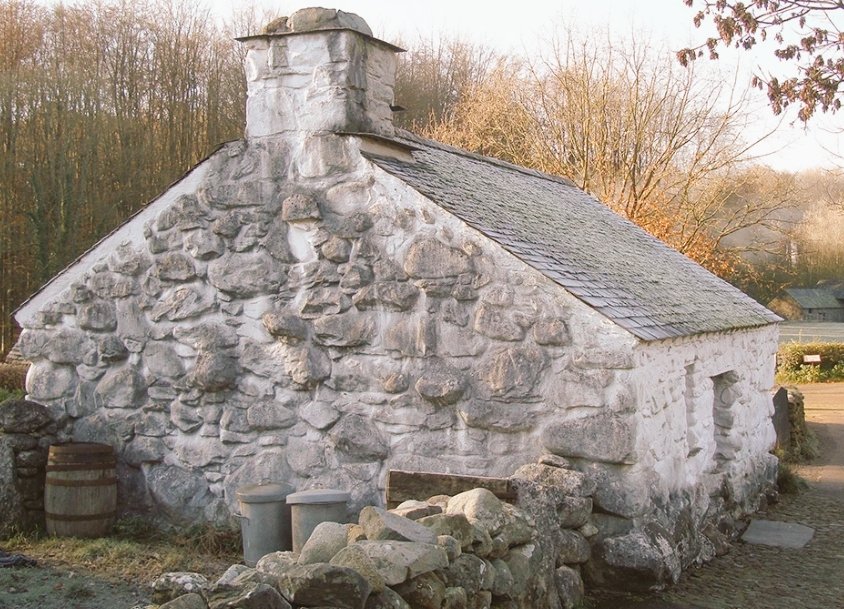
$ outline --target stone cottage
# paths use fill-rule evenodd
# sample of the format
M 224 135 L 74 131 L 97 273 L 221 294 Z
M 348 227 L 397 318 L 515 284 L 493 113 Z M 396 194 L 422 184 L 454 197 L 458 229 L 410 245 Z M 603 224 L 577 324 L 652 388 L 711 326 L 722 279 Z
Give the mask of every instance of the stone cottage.
M 734 514 L 752 510 L 775 476 L 771 398 L 778 317 L 587 195 L 568 181 L 422 139 L 392 126 L 392 106 L 397 47 L 374 38 L 359 16 L 309 8 L 275 24 L 266 34 L 246 37 L 247 119 L 245 139 L 227 143 L 33 295 L 17 312 L 23 355 L 33 363 L 26 382 L 29 398 L 50 408 L 64 438 L 112 443 L 119 453 L 122 508 L 155 510 L 174 522 L 227 521 L 234 507 L 235 489 L 246 483 L 283 479 L 296 488 L 335 487 L 350 490 L 354 507 L 381 502 L 388 468 L 502 477 L 550 452 L 597 481 L 594 521 L 603 540 L 635 530 L 655 532 L 648 539 L 667 560 L 688 565 L 711 549 L 700 532 Z
M 834 283 L 819 283 L 816 287 L 806 288 L 787 288 L 777 297 L 768 304 L 768 308 L 789 320 L 836 322 L 844 322 L 844 283 Z

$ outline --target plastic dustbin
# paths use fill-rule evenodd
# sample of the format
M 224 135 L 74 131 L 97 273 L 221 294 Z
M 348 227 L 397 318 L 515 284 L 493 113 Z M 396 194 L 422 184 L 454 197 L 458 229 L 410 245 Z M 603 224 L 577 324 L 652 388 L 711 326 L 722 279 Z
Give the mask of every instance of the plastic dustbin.
M 328 521 L 342 523 L 346 522 L 346 515 L 347 503 L 350 497 L 349 492 L 333 489 L 314 489 L 293 493 L 287 496 L 286 501 L 291 507 L 291 526 L 292 546 L 293 552 L 299 552 L 318 524 Z
M 293 489 L 286 484 L 274 483 L 244 485 L 235 492 L 239 501 L 241 526 L 244 552 L 244 563 L 252 568 L 262 556 L 272 552 L 291 549 L 290 509 L 284 500 Z

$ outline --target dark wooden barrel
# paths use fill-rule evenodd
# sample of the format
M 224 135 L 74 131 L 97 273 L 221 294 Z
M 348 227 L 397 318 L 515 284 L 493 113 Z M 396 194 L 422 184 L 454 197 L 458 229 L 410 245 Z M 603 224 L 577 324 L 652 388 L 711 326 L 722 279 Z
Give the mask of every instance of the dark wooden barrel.
M 91 443 L 69 443 L 53 445 L 49 448 L 47 466 L 44 502 L 46 515 L 46 527 L 48 534 L 60 536 L 87 537 L 100 537 L 110 533 L 116 514 L 117 491 L 116 466 L 114 451 L 111 446 Z

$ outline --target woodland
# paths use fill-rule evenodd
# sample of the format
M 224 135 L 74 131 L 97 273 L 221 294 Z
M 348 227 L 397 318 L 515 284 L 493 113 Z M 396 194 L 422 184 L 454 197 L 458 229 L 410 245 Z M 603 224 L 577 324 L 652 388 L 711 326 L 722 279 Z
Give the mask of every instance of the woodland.
M 570 179 L 610 207 L 765 304 L 783 288 L 839 278 L 844 259 L 844 173 L 829 169 L 794 173 L 773 171 L 751 153 L 755 142 L 744 140 L 747 125 L 754 119 L 746 85 L 699 61 L 678 62 L 675 51 L 655 47 L 645 40 L 616 40 L 607 32 L 583 35 L 560 28 L 539 57 L 506 56 L 483 46 L 445 37 L 395 42 L 410 50 L 400 58 L 395 101 L 407 110 L 397 115 L 398 125 L 440 141 Z M 99 0 L 46 6 L 31 0 L 0 0 L 0 358 L 11 348 L 18 332 L 11 314 L 33 292 L 223 142 L 242 137 L 244 119 L 243 51 L 233 37 L 257 33 L 273 16 L 246 9 L 224 24 L 185 0 Z

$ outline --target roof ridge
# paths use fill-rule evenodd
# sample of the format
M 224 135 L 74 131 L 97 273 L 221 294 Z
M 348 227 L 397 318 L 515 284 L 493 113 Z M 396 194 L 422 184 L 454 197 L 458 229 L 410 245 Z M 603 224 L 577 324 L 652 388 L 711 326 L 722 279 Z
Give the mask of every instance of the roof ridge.
M 397 139 L 415 142 L 447 152 L 465 157 L 470 159 L 488 163 L 504 168 L 514 170 L 524 174 L 539 178 L 545 179 L 571 187 L 579 188 L 571 179 L 525 167 L 493 157 L 479 154 L 461 148 L 424 137 L 405 129 L 397 129 Z

